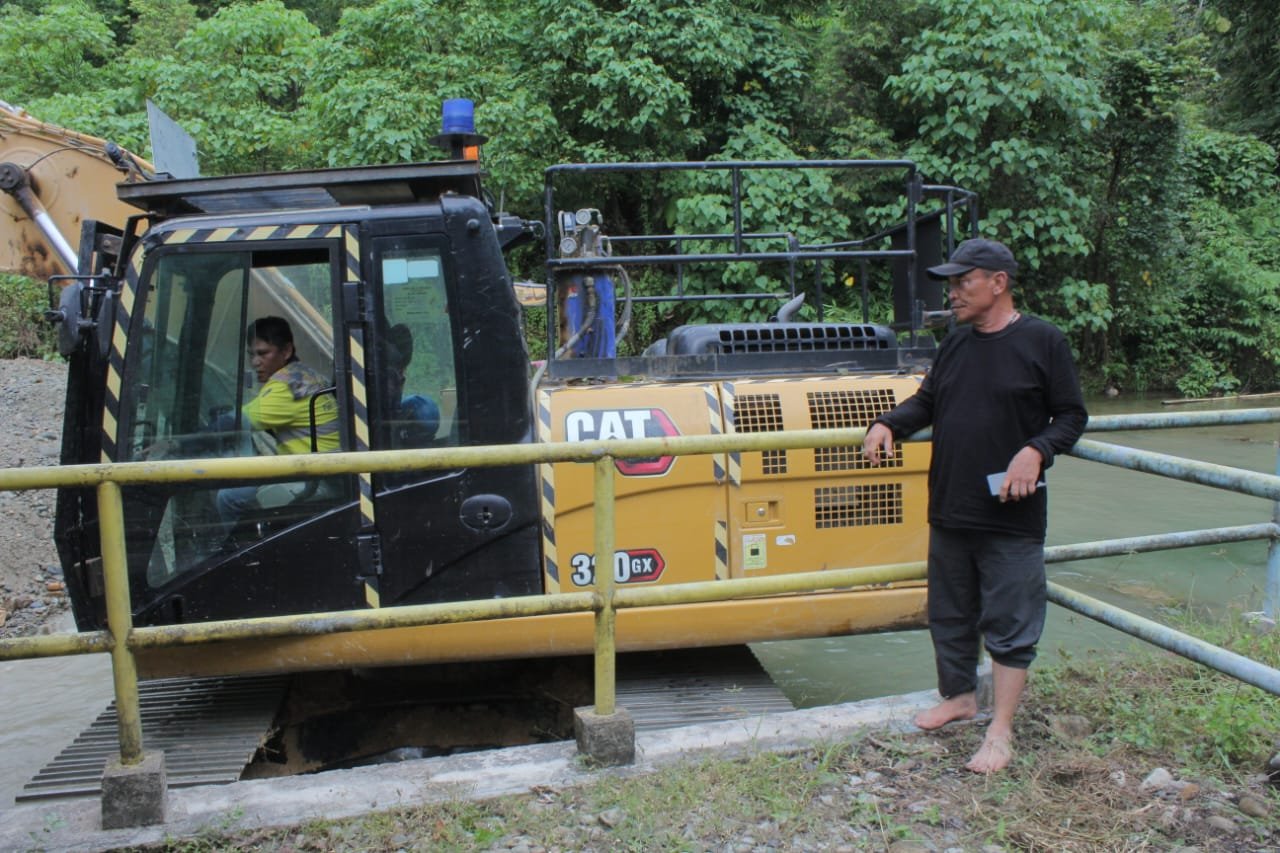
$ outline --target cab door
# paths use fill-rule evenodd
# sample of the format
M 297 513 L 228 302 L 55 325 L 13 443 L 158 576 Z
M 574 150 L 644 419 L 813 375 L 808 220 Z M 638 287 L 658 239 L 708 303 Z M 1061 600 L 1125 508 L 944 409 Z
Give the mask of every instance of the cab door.
M 367 262 L 373 309 L 367 370 L 373 450 L 442 449 L 529 441 L 528 368 L 515 300 L 496 239 L 477 239 L 466 223 L 476 221 L 476 210 L 454 224 L 446 209 L 444 219 L 369 226 Z M 373 486 L 380 565 L 377 603 L 382 606 L 539 593 L 536 487 L 531 466 L 493 468 L 453 466 L 434 470 L 411 470 L 375 475 Z
M 245 457 L 299 451 L 297 433 L 310 430 L 328 436 L 315 449 L 353 449 L 350 393 L 342 381 L 348 361 L 341 307 L 341 227 L 328 228 L 334 239 L 304 238 L 272 241 L 200 242 L 201 232 L 172 231 L 146 257 L 128 330 L 115 457 L 121 461 Z M 126 540 L 136 620 L 143 625 L 358 607 L 355 477 L 341 475 L 270 483 L 218 482 L 152 484 L 125 489 Z M 297 367 L 305 367 L 307 383 L 288 383 L 289 407 L 301 420 L 286 426 L 263 426 L 249 416 L 267 386 L 254 375 L 249 355 L 248 324 L 268 318 L 288 331 Z M 279 229 L 270 232 L 315 235 L 321 228 Z M 302 373 L 291 364 L 289 378 Z

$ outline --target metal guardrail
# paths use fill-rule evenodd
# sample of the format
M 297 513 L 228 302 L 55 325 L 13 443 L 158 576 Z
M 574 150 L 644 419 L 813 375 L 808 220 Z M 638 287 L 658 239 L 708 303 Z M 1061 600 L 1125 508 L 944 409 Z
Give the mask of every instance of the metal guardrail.
M 466 466 L 528 464 L 575 461 L 595 463 L 595 553 L 614 551 L 614 459 L 860 445 L 866 430 L 842 429 L 443 449 L 387 451 L 255 458 L 147 462 L 0 470 L 0 490 L 93 486 L 97 489 L 109 631 L 0 640 L 0 660 L 105 652 L 112 654 L 122 762 L 129 765 L 142 760 L 142 739 L 134 649 L 242 638 L 286 637 L 569 612 L 595 611 L 595 712 L 603 716 L 615 712 L 615 615 L 618 608 L 681 604 L 919 580 L 925 578 L 924 562 L 615 590 L 611 572 L 598 572 L 595 591 L 586 592 L 140 628 L 132 627 L 120 485 L 153 482 L 280 478 Z M 1266 613 L 1274 619 L 1280 587 L 1280 474 L 1265 475 L 1082 440 L 1073 455 L 1276 500 L 1271 523 L 1112 540 L 1046 548 L 1047 563 L 1215 543 L 1270 539 Z M 1280 695 L 1280 672 L 1127 612 L 1050 584 L 1050 600 Z M 1090 422 L 1090 431 L 1280 422 L 1280 408 L 1223 412 L 1101 417 Z

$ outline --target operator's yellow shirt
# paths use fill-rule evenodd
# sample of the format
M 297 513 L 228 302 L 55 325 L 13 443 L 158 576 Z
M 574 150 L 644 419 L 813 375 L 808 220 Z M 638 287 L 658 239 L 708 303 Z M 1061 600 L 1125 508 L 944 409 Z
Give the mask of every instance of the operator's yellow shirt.
M 314 395 L 317 452 L 332 452 L 340 449 L 338 410 L 335 397 L 331 392 L 315 396 L 331 384 L 317 371 L 297 361 L 284 366 L 270 377 L 253 400 L 249 401 L 242 410 L 252 429 L 270 431 L 276 437 L 278 454 L 311 453 L 311 400 Z

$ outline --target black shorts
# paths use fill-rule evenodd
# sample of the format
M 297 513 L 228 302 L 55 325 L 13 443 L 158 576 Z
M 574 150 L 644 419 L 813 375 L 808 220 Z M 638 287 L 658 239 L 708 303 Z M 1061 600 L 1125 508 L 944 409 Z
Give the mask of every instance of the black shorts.
M 975 690 L 979 643 L 984 645 L 994 661 L 1005 666 L 1026 669 L 1032 661 L 1045 623 L 1047 602 L 1043 539 L 988 531 L 950 529 L 934 526 L 930 532 L 928 567 L 928 613 L 930 630 L 934 645 L 940 693 L 946 698 Z

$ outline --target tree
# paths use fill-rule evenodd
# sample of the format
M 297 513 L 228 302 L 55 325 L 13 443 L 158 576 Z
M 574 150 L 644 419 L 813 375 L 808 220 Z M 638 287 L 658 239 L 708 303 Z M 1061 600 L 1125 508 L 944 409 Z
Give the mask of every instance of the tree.
M 1271 0 L 1211 0 L 1204 16 L 1206 28 L 1215 42 L 1217 64 L 1223 78 L 1217 101 L 1229 118 L 1234 129 L 1256 134 L 1275 147 L 1280 147 L 1280 6 Z
M 1115 10 L 1107 0 L 1061 3 L 1044 0 L 930 0 L 922 5 L 935 11 L 935 23 L 911 40 L 901 72 L 888 80 L 888 89 L 914 118 L 915 138 L 909 152 L 931 179 L 978 191 L 985 202 L 985 232 L 1008 242 L 1023 263 L 1023 279 L 1036 283 L 1038 270 L 1050 259 L 1080 258 L 1088 252 L 1089 242 L 1083 227 L 1090 217 L 1091 202 L 1079 182 L 1083 150 L 1078 141 L 1095 130 L 1112 111 L 1103 100 L 1096 74 L 1101 58 L 1101 40 Z
M 320 34 L 300 12 L 288 10 L 277 0 L 264 0 L 253 5 L 236 5 L 222 9 L 210 19 L 199 22 L 177 46 L 173 56 L 165 58 L 156 66 L 153 97 L 157 104 L 186 127 L 197 140 L 202 171 L 209 175 L 288 168 L 306 164 L 312 137 L 310 129 L 298 121 L 298 111 L 310 62 Z
M 0 92 L 10 103 L 23 104 L 63 92 L 77 92 L 94 87 L 100 78 L 101 68 L 113 53 L 113 34 L 105 18 L 91 6 L 81 0 L 57 0 L 37 15 L 18 5 L 6 5 L 0 9 L 0 58 Z

